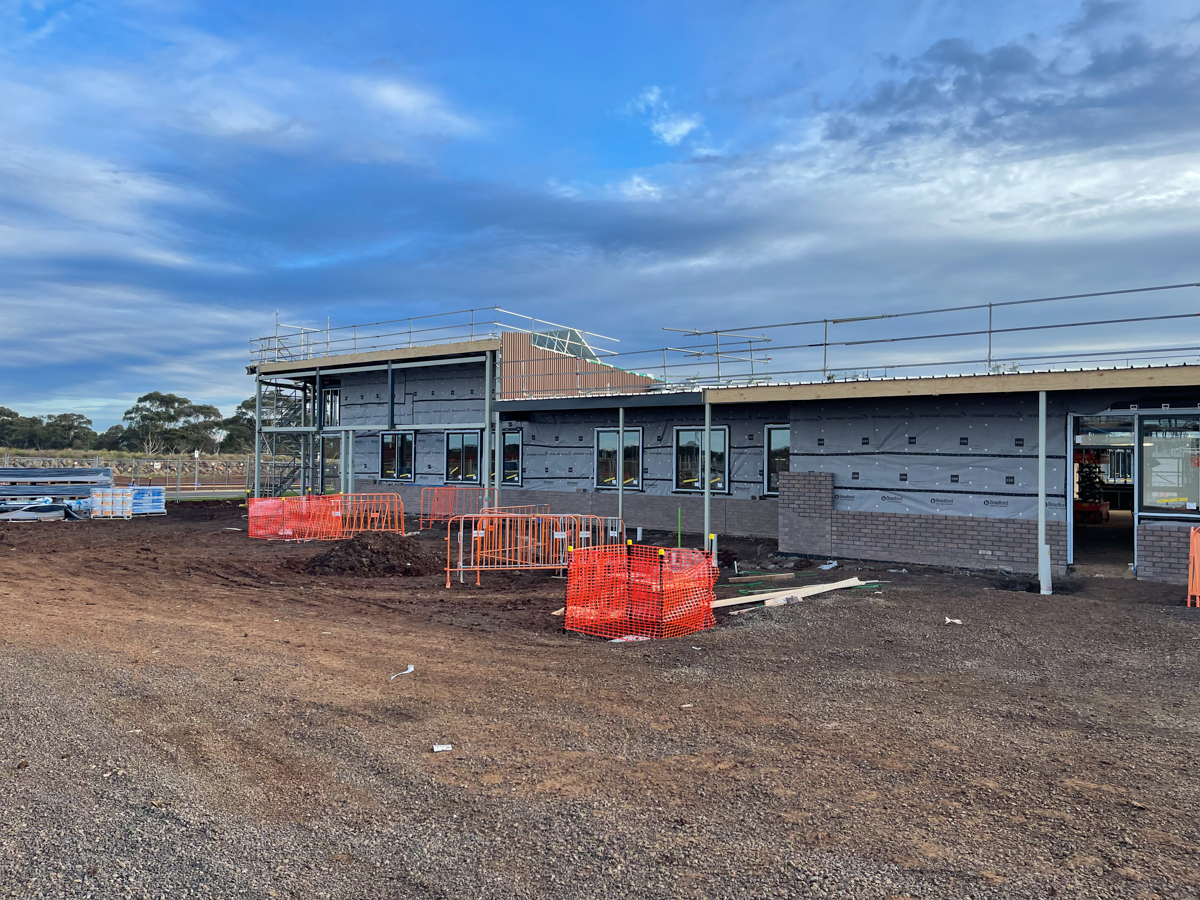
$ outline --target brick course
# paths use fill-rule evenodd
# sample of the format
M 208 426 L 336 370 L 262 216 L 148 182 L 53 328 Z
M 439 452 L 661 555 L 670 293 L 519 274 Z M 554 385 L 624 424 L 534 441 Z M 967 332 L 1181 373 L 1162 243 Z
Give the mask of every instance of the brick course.
M 1144 580 L 1186 585 L 1188 580 L 1188 565 L 1191 525 L 1187 523 L 1143 520 L 1137 527 L 1138 555 L 1137 574 L 1138 580 Z
M 918 563 L 973 568 L 1006 568 L 1033 575 L 1037 570 L 1036 537 L 1038 524 L 1033 520 L 922 514 L 872 513 L 833 509 L 833 477 L 831 473 L 793 472 L 781 474 L 780 501 L 780 551 L 810 555 Z M 1047 522 L 1047 539 L 1051 549 L 1052 568 L 1058 575 L 1066 572 L 1066 528 L 1063 522 Z

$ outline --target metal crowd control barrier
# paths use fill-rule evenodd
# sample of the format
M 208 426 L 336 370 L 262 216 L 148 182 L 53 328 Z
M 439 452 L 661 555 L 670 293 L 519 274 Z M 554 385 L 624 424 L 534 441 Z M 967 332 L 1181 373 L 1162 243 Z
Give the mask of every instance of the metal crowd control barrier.
M 249 537 L 270 540 L 299 541 L 347 539 L 361 532 L 392 532 L 404 534 L 403 505 L 398 494 L 341 494 L 282 497 L 278 498 L 250 498 L 248 503 Z
M 537 504 L 535 505 L 507 506 L 499 507 L 488 507 L 480 511 L 478 515 L 487 515 L 491 516 L 500 515 L 550 515 L 549 504 Z
M 420 528 L 424 529 L 434 522 L 444 521 L 448 522 L 455 517 L 477 514 L 487 507 L 494 507 L 498 504 L 496 488 L 474 487 L 444 486 L 442 487 L 423 487 L 421 494 Z
M 389 532 L 405 534 L 403 501 L 398 494 L 386 493 L 375 494 L 349 494 L 341 495 L 343 501 L 341 517 L 342 533 L 346 537 L 363 532 Z
M 475 571 L 477 585 L 481 583 L 481 571 L 545 569 L 563 570 L 567 567 L 570 550 L 577 546 L 594 546 L 620 543 L 625 528 L 622 521 L 587 515 L 499 515 L 484 513 L 477 515 L 456 517 L 450 520 L 447 531 L 446 587 L 450 586 L 452 575 L 457 572 L 461 583 L 467 571 Z

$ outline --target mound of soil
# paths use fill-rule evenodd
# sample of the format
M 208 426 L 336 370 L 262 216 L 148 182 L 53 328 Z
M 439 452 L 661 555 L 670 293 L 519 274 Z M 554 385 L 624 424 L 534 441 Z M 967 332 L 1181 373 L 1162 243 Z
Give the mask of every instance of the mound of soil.
M 310 559 L 304 566 L 304 571 L 310 574 L 367 577 L 396 576 L 423 576 L 445 573 L 445 560 L 432 547 L 413 538 L 390 533 L 369 533 L 358 535 L 346 541 L 339 542 L 326 551 Z

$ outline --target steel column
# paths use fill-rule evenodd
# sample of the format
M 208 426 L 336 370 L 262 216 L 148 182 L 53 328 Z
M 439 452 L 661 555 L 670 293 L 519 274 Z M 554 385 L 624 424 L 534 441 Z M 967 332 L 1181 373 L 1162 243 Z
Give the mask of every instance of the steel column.
M 1047 423 L 1047 396 L 1045 391 L 1039 391 L 1038 434 L 1038 569 L 1041 594 L 1047 595 L 1052 593 L 1051 569 L 1049 548 L 1046 543 L 1046 445 Z
M 261 377 L 256 371 L 255 380 L 255 429 L 254 442 L 255 446 L 254 455 L 254 498 L 261 497 L 261 473 L 262 409 L 262 390 Z
M 395 428 L 395 376 L 393 364 L 390 360 L 387 367 L 387 389 L 388 393 L 387 414 L 387 425 L 389 431 Z
M 702 460 L 702 475 L 704 482 L 703 547 L 706 551 L 709 547 L 709 538 L 711 523 L 711 439 L 712 407 L 711 403 L 705 402 L 704 442 Z
M 617 497 L 618 501 L 617 510 L 617 519 L 624 519 L 623 507 L 624 483 L 624 441 L 625 419 L 625 407 L 620 407 L 618 411 L 618 471 L 617 475 L 618 489 Z
M 480 452 L 480 484 L 485 487 L 489 486 L 491 469 L 489 458 L 492 452 L 492 400 L 493 386 L 492 373 L 493 351 L 487 351 L 485 367 L 484 404 L 484 421 L 483 442 Z

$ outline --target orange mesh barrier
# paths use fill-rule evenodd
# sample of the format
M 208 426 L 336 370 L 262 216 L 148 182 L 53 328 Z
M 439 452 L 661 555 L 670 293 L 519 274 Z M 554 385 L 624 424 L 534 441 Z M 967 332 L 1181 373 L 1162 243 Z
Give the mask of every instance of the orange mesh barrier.
M 632 636 L 657 639 L 682 636 L 713 627 L 715 622 L 711 607 L 718 573 L 708 554 L 698 550 L 631 545 L 577 549 L 570 555 L 564 625 L 566 629 L 611 639 Z
M 447 588 L 455 572 L 463 582 L 466 571 L 475 571 L 477 584 L 481 584 L 481 572 L 487 570 L 563 569 L 567 567 L 570 547 L 592 545 L 601 540 L 618 540 L 605 537 L 612 533 L 623 534 L 623 523 L 617 528 L 611 527 L 612 520 L 586 515 L 500 515 L 485 513 L 481 515 L 456 517 L 450 521 L 447 532 Z
M 398 494 L 382 493 L 380 494 L 350 494 L 342 495 L 342 515 L 341 520 L 342 534 L 347 537 L 362 532 L 379 532 L 384 531 L 405 534 L 404 521 L 404 509 L 402 500 Z
M 422 488 L 420 518 L 420 528 L 424 529 L 434 522 L 447 521 L 459 516 L 476 515 L 486 507 L 496 505 L 496 488 L 444 486 Z
M 271 540 L 300 541 L 319 540 L 334 540 L 342 538 L 342 497 L 335 496 L 301 496 L 277 498 L 250 498 L 248 509 L 248 532 L 250 537 Z
M 1187 605 L 1190 609 L 1193 605 L 1200 608 L 1200 528 L 1193 527 L 1190 532 L 1189 572 Z

